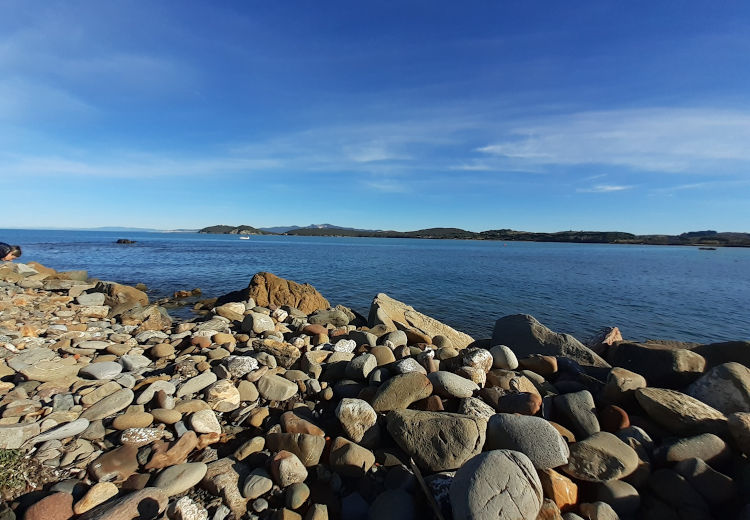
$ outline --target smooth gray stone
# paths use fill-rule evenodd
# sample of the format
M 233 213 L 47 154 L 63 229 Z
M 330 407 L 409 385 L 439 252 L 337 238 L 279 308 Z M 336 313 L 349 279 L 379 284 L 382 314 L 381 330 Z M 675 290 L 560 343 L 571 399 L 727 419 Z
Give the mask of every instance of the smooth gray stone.
M 428 378 L 432 384 L 434 393 L 443 397 L 467 398 L 471 397 L 479 390 L 479 386 L 475 382 L 448 371 L 437 371 L 428 374 Z
M 35 444 L 51 440 L 60 440 L 77 435 L 83 432 L 88 428 L 90 421 L 84 418 L 80 418 L 73 421 L 48 430 L 33 438 L 28 442 Z
M 503 449 L 523 452 L 537 469 L 550 469 L 566 464 L 570 452 L 567 444 L 558 431 L 547 421 L 539 417 L 499 413 L 491 417 L 488 422 L 484 450 Z
M 79 305 L 84 306 L 100 306 L 105 304 L 106 297 L 104 293 L 85 293 L 76 297 L 76 301 Z
M 82 413 L 80 417 L 93 421 L 102 419 L 119 411 L 124 409 L 132 403 L 134 399 L 134 394 L 132 390 L 128 389 L 121 389 L 99 401 Z
M 123 371 L 123 366 L 117 362 L 107 361 L 108 362 L 92 363 L 80 369 L 79 376 L 99 380 L 107 380 L 112 379 L 119 375 Z
M 577 439 L 582 440 L 600 431 L 600 427 L 592 394 L 587 390 L 583 390 L 578 392 L 563 394 L 554 397 L 553 401 L 554 411 L 555 415 L 559 417 L 562 424 L 571 428 Z

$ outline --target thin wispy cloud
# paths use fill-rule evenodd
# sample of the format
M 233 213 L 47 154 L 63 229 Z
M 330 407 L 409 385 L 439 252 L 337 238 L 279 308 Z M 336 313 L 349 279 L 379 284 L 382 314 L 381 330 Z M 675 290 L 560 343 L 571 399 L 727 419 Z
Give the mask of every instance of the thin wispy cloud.
M 589 188 L 581 188 L 576 190 L 577 192 L 584 193 L 607 193 L 618 192 L 632 189 L 635 186 L 621 185 L 596 185 Z
M 406 193 L 410 191 L 409 186 L 402 182 L 391 179 L 379 179 L 377 180 L 369 180 L 362 183 L 365 188 L 367 189 L 385 193 Z
M 61 117 L 68 117 L 87 118 L 95 114 L 96 108 L 71 92 L 52 86 L 19 78 L 11 78 L 9 79 L 0 79 L 0 123 L 26 123 L 52 120 Z
M 0 157 L 0 178 L 12 178 L 57 177 L 62 176 L 92 178 L 111 178 L 118 179 L 185 176 L 195 177 L 237 173 L 250 174 L 264 172 L 278 168 L 280 163 L 273 159 L 259 159 L 216 157 L 212 158 L 194 158 L 159 156 L 150 156 L 132 157 L 127 155 L 120 156 L 98 157 L 90 160 L 84 159 L 74 159 L 57 156 L 46 157 L 38 156 L 12 157 Z
M 656 108 L 582 112 L 517 122 L 506 130 L 504 137 L 491 144 L 478 148 L 479 152 L 500 159 L 547 165 L 608 165 L 657 172 L 697 172 L 711 174 L 733 173 L 738 167 L 750 165 L 750 112 L 707 108 L 663 108 Z

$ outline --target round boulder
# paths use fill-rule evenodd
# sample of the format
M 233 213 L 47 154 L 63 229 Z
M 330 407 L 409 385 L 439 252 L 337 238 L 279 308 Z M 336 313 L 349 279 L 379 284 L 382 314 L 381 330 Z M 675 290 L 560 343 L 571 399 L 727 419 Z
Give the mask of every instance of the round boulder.
M 595 482 L 604 482 L 609 480 L 622 478 L 630 474 L 637 468 L 639 460 L 636 451 L 609 432 L 600 432 L 592 435 L 586 439 L 570 445 L 569 463 L 562 469 L 569 475 L 580 480 Z
M 440 396 L 448 398 L 452 397 L 459 398 L 465 398 L 472 397 L 473 393 L 479 390 L 479 386 L 475 382 L 448 371 L 439 371 L 428 374 L 428 378 L 432 384 L 434 393 Z
M 547 421 L 540 417 L 500 413 L 493 416 L 488 420 L 485 449 L 503 449 L 519 451 L 525 454 L 537 469 L 549 469 L 568 463 L 569 449 L 567 444 L 558 431 Z
M 750 368 L 735 362 L 730 362 L 714 367 L 689 386 L 685 393 L 703 402 L 725 414 L 730 414 L 736 412 L 750 412 Z
M 482 453 L 470 459 L 458 470 L 450 487 L 449 493 L 454 520 L 524 520 L 537 518 L 543 502 L 542 486 L 533 465 L 527 456 L 520 452 L 509 450 L 495 450 Z

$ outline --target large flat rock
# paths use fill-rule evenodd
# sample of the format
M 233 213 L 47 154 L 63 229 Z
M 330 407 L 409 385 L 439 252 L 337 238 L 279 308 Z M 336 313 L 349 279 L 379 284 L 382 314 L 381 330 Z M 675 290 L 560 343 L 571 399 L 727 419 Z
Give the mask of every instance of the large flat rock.
M 519 359 L 536 354 L 568 357 L 582 365 L 604 367 L 610 366 L 606 361 L 571 335 L 557 333 L 542 324 L 532 316 L 524 314 L 517 314 L 503 317 L 497 320 L 493 331 L 492 345 L 507 345 Z
M 461 349 L 472 343 L 474 339 L 470 336 L 415 310 L 413 307 L 392 298 L 383 293 L 378 293 L 372 302 L 369 313 L 368 324 L 371 327 L 382 324 L 392 331 L 413 328 L 432 338 L 438 335 L 446 336 L 454 348 Z
M 713 433 L 719 435 L 726 433 L 727 419 L 724 414 L 704 403 L 690 396 L 680 392 L 668 389 L 652 388 L 641 388 L 636 391 L 636 397 L 639 404 L 655 422 L 676 435 L 692 435 L 702 433 Z

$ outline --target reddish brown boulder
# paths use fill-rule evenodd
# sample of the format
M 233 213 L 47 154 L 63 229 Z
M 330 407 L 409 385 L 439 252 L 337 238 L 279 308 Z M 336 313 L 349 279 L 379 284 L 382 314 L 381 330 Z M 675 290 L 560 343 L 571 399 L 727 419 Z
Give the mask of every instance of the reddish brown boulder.
M 111 481 L 116 483 L 124 481 L 137 471 L 139 466 L 137 459 L 138 448 L 132 445 L 124 445 L 120 447 L 107 452 L 100 456 L 90 464 L 88 470 L 92 477 L 98 481 Z
M 620 407 L 615 405 L 607 405 L 601 410 L 599 419 L 600 419 L 601 430 L 613 433 L 630 426 L 630 422 L 629 417 L 626 411 Z
M 259 272 L 254 275 L 246 289 L 229 293 L 218 298 L 216 305 L 222 305 L 226 303 L 237 301 L 245 301 L 251 297 L 258 305 L 264 307 L 289 305 L 298 309 L 306 314 L 311 314 L 317 310 L 322 310 L 330 308 L 330 303 L 312 286 L 308 284 L 300 284 L 293 281 L 284 279 L 267 272 Z
M 24 520 L 67 520 L 73 517 L 73 496 L 68 493 L 60 492 L 48 496 L 31 505 L 26 511 L 24 516 Z
M 150 461 L 145 467 L 145 469 L 159 469 L 186 462 L 187 457 L 198 445 L 198 439 L 194 431 L 188 431 L 170 447 L 166 442 L 156 443 L 153 446 L 153 454 Z

